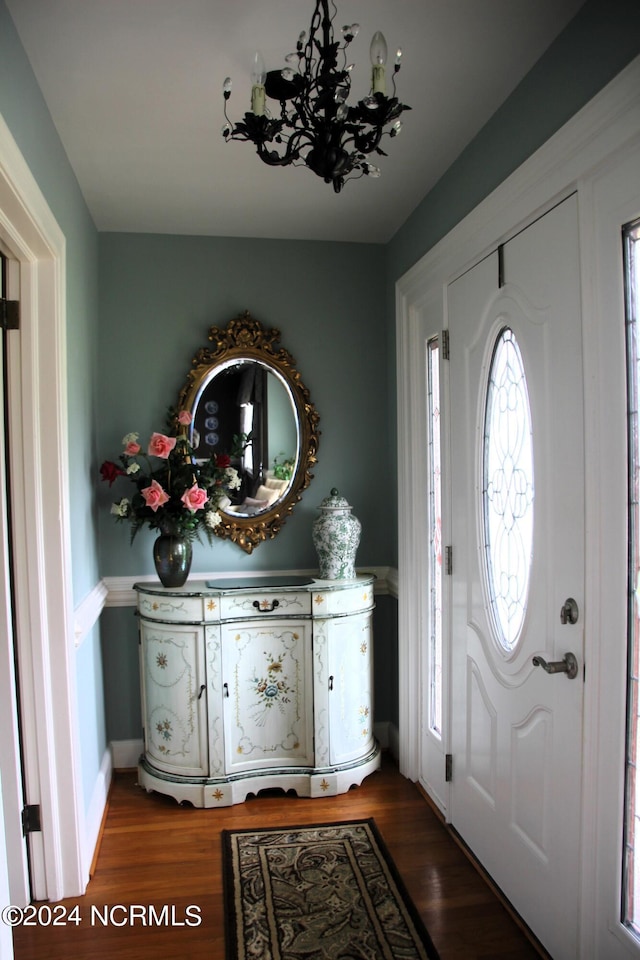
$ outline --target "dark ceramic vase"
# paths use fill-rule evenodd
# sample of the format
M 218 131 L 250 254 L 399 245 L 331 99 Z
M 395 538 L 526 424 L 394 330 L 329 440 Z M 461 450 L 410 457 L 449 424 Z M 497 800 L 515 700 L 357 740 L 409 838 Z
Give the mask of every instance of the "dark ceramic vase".
M 190 570 L 192 558 L 192 546 L 190 541 L 184 537 L 171 534 L 161 534 L 155 541 L 153 549 L 153 556 L 157 574 L 164 587 L 182 587 L 187 580 Z

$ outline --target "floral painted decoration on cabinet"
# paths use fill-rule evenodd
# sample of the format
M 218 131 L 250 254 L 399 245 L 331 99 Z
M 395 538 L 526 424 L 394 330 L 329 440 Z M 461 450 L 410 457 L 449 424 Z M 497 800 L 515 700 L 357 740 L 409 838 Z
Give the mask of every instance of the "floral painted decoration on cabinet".
M 131 541 L 145 524 L 153 530 L 191 540 L 199 538 L 202 527 L 209 541 L 213 542 L 214 530 L 221 520 L 218 507 L 241 482 L 237 470 L 230 466 L 230 455 L 218 454 L 204 460 L 196 460 L 193 447 L 188 439 L 187 430 L 192 418 L 188 411 L 168 412 L 166 433 L 152 433 L 145 453 L 140 445 L 138 433 L 129 433 L 123 439 L 123 450 L 116 461 L 105 460 L 100 468 L 101 478 L 111 486 L 122 477 L 133 484 L 134 492 L 130 497 L 124 496 L 112 504 L 111 511 L 117 521 L 131 522 Z

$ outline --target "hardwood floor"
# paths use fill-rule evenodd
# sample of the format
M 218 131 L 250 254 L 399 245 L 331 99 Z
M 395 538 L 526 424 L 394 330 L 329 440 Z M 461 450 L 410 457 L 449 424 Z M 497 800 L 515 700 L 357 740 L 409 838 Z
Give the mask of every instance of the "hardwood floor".
M 385 758 L 382 769 L 344 796 L 314 800 L 272 794 L 249 799 L 246 803 L 218 810 L 197 810 L 156 794 L 148 794 L 137 786 L 134 772 L 115 775 L 100 848 L 86 895 L 50 906 L 55 918 L 77 918 L 63 926 L 16 927 L 14 931 L 15 960 L 146 960 L 224 960 L 224 913 L 221 868 L 220 830 L 267 825 L 292 825 L 374 816 L 384 840 L 443 960 L 524 960 L 541 956 L 475 869 L 416 786 L 400 775 L 392 761 Z M 158 917 L 166 904 L 166 926 L 143 926 L 150 904 Z M 202 918 L 199 926 L 189 926 L 193 916 Z

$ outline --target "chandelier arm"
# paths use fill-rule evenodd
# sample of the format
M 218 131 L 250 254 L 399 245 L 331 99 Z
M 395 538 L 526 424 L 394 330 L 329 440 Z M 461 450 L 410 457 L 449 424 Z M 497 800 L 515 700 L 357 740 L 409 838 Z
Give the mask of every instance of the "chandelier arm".
M 281 155 L 274 149 L 269 149 L 264 142 L 260 142 L 256 143 L 256 151 L 261 160 L 270 166 L 285 166 L 294 163 L 300 156 L 300 151 L 307 146 L 312 145 L 313 141 L 306 130 L 298 130 L 294 129 L 293 133 L 289 136 L 288 140 L 282 142 L 285 147 L 284 151 Z M 300 139 L 307 139 L 309 144 L 300 144 Z
M 353 139 L 355 145 L 359 151 L 367 155 L 377 149 L 384 133 L 382 126 L 377 126 L 372 130 L 359 136 L 354 135 Z
M 367 172 L 363 165 L 358 165 L 355 169 L 359 170 L 359 173 L 354 173 L 344 178 L 344 182 L 350 181 L 354 180 L 359 179 L 366 175 Z

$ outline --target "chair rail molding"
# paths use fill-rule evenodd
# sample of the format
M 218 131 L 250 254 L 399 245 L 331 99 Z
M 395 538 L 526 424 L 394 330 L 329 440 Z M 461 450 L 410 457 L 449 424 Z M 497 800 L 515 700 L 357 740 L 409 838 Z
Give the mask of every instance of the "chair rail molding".
M 87 599 L 88 604 L 93 603 L 89 617 L 84 621 L 85 625 L 92 620 L 95 624 L 104 607 L 136 607 L 137 596 L 133 588 L 133 583 L 149 583 L 157 580 L 157 576 L 145 574 L 134 576 L 108 576 L 103 578 Z M 397 569 L 386 566 L 369 566 L 356 569 L 359 574 L 370 573 L 376 577 L 375 586 L 375 595 L 380 596 L 388 595 L 397 598 L 398 594 Z M 253 577 L 258 578 L 266 575 L 264 570 L 257 571 L 201 572 L 194 574 L 200 580 L 214 579 L 219 580 L 225 579 L 232 583 L 234 579 L 241 578 L 247 580 Z M 317 570 L 305 569 L 293 570 L 268 570 L 269 576 L 317 576 Z M 76 621 L 81 620 L 76 610 Z

